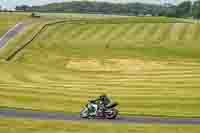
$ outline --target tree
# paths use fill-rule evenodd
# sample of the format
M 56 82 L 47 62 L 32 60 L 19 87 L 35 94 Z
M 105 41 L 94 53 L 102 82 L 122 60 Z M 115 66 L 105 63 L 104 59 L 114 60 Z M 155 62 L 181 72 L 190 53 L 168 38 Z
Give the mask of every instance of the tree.
M 198 0 L 194 2 L 192 9 L 192 14 L 194 18 L 199 19 L 200 17 L 200 0 Z
M 26 5 L 22 5 L 20 6 L 16 6 L 16 8 L 15 9 L 19 11 L 28 11 L 30 7 Z
M 192 4 L 192 2 L 190 1 L 185 1 L 181 3 L 176 7 L 176 16 L 178 17 L 182 17 L 186 18 L 190 16 L 191 16 L 192 12 L 191 14 Z

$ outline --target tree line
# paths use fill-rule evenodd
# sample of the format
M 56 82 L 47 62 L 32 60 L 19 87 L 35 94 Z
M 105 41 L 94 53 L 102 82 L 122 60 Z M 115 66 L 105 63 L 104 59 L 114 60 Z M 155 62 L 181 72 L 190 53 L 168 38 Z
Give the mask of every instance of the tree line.
M 189 1 L 185 1 L 177 5 L 158 5 L 154 4 L 134 3 L 122 3 L 124 4 L 116 3 L 99 2 L 79 1 L 68 2 L 58 3 L 54 3 L 41 6 L 29 6 L 25 5 L 17 6 L 16 9 L 18 11 L 39 12 L 56 12 L 77 13 L 93 13 L 108 14 L 129 15 L 138 16 L 142 15 L 163 16 L 173 17 L 188 18 L 194 18 L 199 19 L 200 17 L 200 0 L 198 0 L 194 2 Z
M 161 12 L 161 15 L 166 16 L 173 17 L 188 18 L 192 18 L 199 19 L 200 17 L 200 0 L 196 0 L 195 2 L 192 2 L 188 0 L 189 1 L 185 1 L 175 6 L 167 7 L 164 8 L 166 9 Z

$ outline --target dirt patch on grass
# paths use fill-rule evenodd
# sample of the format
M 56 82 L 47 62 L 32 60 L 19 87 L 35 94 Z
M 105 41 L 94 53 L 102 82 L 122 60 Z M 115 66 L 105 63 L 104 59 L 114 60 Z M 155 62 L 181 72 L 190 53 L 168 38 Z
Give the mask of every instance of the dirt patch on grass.
M 102 60 L 94 59 L 82 59 L 75 58 L 71 59 L 68 59 L 66 64 L 66 68 L 69 69 L 84 71 L 98 71 L 113 72 L 117 71 L 124 72 L 133 72 L 147 70 L 154 69 L 159 67 L 159 68 L 163 66 L 161 63 L 153 61 L 148 61 L 137 59 L 106 59 Z

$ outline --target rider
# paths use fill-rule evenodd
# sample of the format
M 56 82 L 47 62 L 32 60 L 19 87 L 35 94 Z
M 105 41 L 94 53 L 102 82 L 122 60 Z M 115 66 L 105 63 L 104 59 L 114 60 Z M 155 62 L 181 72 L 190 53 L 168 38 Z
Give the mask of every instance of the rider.
M 105 106 L 108 106 L 111 102 L 111 101 L 107 95 L 106 94 L 102 94 L 102 95 L 97 98 L 97 99 L 91 101 L 90 100 L 91 104 L 90 110 L 91 108 L 90 113 L 90 115 L 96 115 L 96 113 L 98 109 L 98 105 L 99 105 L 101 106 L 103 110 L 107 107 Z M 99 104 L 98 103 L 99 101 Z

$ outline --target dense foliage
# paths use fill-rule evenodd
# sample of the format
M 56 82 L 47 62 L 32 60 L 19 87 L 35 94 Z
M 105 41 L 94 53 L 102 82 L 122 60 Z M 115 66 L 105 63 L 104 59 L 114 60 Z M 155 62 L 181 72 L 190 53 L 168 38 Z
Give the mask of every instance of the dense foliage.
M 83 13 L 92 13 L 111 14 L 132 15 L 140 16 L 141 15 L 163 16 L 176 17 L 187 18 L 191 17 L 196 18 L 200 18 L 200 0 L 198 0 L 193 3 L 192 2 L 188 0 L 181 3 L 175 6 L 176 5 L 159 5 L 151 4 L 133 3 L 121 4 L 101 2 L 91 2 L 83 1 L 56 3 L 54 3 L 42 6 L 34 6 L 30 7 L 26 5 L 18 6 L 17 5 L 16 10 L 20 11 L 45 12 L 54 12 Z
M 30 7 L 25 5 L 16 7 L 16 10 L 30 11 L 49 12 L 64 12 L 83 13 L 93 13 L 112 14 L 116 14 L 135 15 L 147 15 L 149 14 L 154 15 L 158 15 L 162 7 L 158 5 L 149 4 L 135 3 L 121 4 L 117 4 L 102 2 L 65 2 L 63 3 L 55 3 L 42 6 L 34 6 Z

